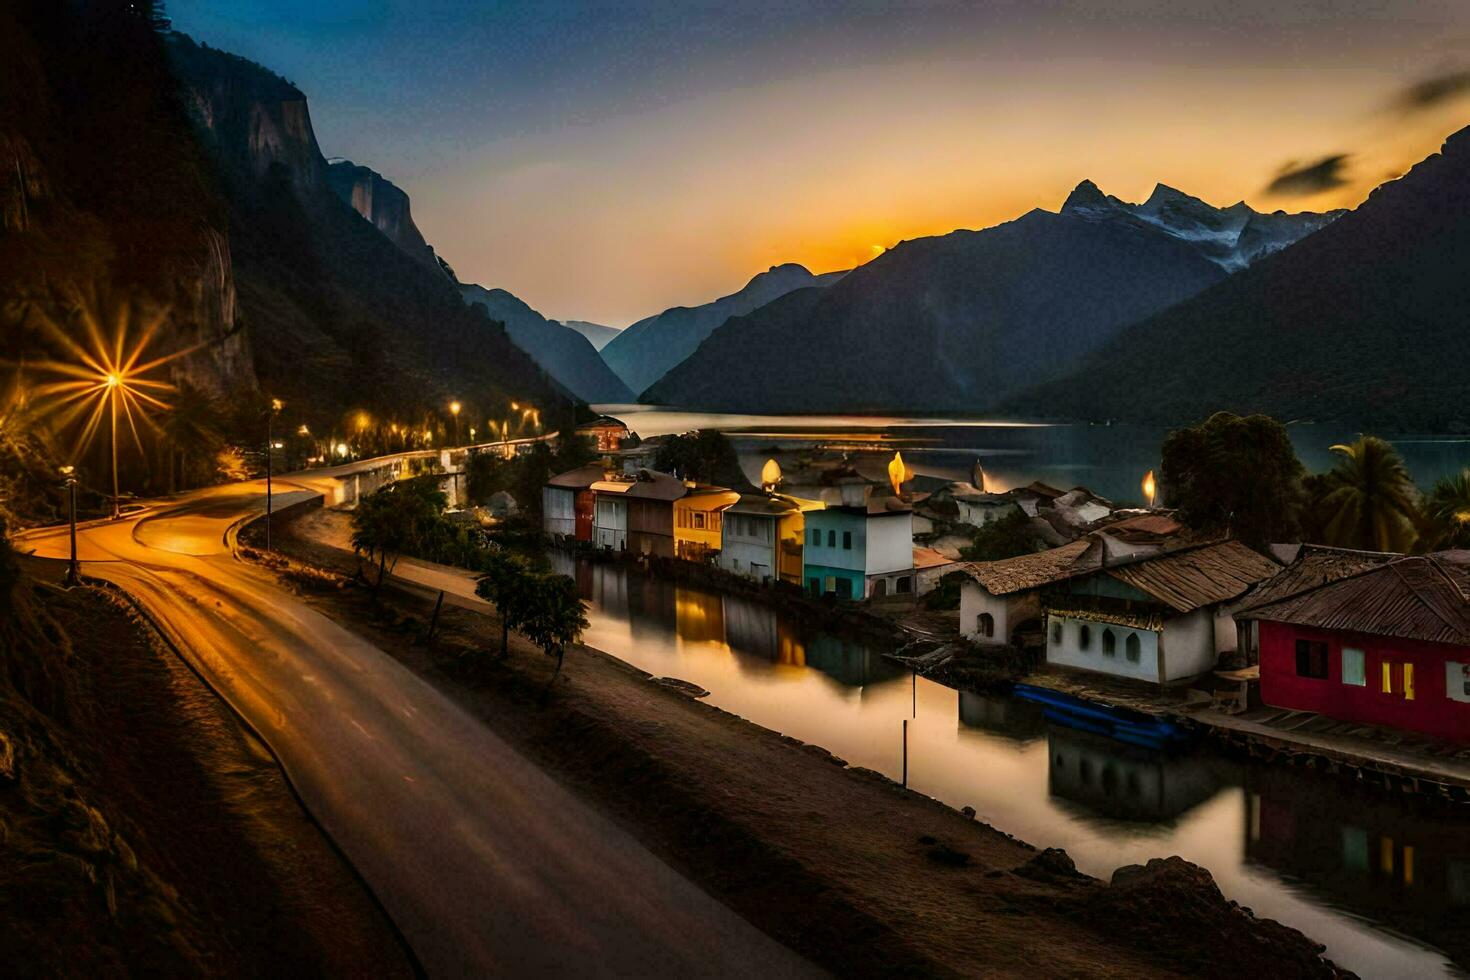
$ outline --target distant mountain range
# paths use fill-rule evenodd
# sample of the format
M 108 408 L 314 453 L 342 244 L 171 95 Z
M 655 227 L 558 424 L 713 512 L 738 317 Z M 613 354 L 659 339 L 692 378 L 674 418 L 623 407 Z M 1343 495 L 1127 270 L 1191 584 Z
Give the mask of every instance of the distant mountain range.
M 465 303 L 485 309 L 491 319 L 501 322 L 515 344 L 534 358 L 551 377 L 582 401 L 597 403 L 625 403 L 633 400 L 633 394 L 607 366 L 589 340 L 578 331 L 559 322 L 547 319 L 517 297 L 503 289 L 489 289 L 475 284 L 460 284 L 458 288 Z
M 1132 204 L 1102 193 L 1092 181 L 1084 181 L 1067 197 L 1061 213 L 1100 220 L 1136 220 L 1191 244 L 1227 271 L 1234 272 L 1300 239 L 1340 217 L 1345 211 L 1289 213 L 1282 211 L 1259 213 L 1243 202 L 1222 209 L 1163 184 L 1157 184 L 1144 204 Z
M 673 308 L 631 324 L 601 350 L 604 360 L 634 393 L 640 393 L 693 353 L 708 336 L 731 317 L 744 315 L 796 289 L 828 286 L 840 280 L 847 273 L 839 272 L 815 275 L 799 264 L 789 263 L 776 266 L 754 277 L 739 291 L 699 306 Z
M 1470 425 L 1470 140 L 1470 127 L 1450 136 L 1441 149 L 1400 178 L 1379 186 L 1365 203 L 1328 226 L 1184 302 L 1124 330 L 1068 374 L 1008 400 L 1006 410 L 1029 415 L 1082 419 L 1116 419 L 1171 423 L 1198 419 L 1218 409 L 1269 413 L 1283 419 L 1337 420 L 1409 431 L 1465 431 Z
M 575 320 L 563 320 L 562 324 L 582 334 L 600 352 L 607 344 L 621 333 L 621 329 L 587 321 Z
M 1125 204 L 1084 181 L 1069 196 L 1059 214 L 1039 209 L 996 227 L 904 242 L 825 289 L 797 291 L 718 327 L 696 352 L 643 393 L 643 401 L 725 410 L 808 411 L 843 410 L 977 410 L 1065 371 L 1125 327 L 1225 280 L 1231 269 L 1271 250 L 1295 234 L 1305 234 L 1333 216 L 1261 215 L 1243 205 L 1221 210 L 1169 188 L 1159 188 L 1145 205 Z

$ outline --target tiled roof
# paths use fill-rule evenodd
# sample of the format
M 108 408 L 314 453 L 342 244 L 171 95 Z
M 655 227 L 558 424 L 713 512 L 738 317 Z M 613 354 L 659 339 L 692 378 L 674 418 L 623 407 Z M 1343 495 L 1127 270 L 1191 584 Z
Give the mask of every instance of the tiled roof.
M 921 570 L 939 567 L 956 563 L 951 559 L 931 548 L 923 547 L 914 547 L 913 552 L 913 562 L 915 568 Z
M 993 595 L 998 596 L 1034 588 L 1098 569 L 1101 565 L 1096 553 L 1083 562 L 1091 541 L 1080 539 L 1063 546 L 1036 553 L 995 561 L 965 563 L 961 569 Z
M 1424 556 L 1396 556 L 1387 561 L 1369 564 L 1357 573 L 1272 602 L 1253 605 L 1242 617 L 1360 633 L 1470 646 L 1470 552 L 1454 551 Z
M 1291 562 L 1275 576 L 1257 585 L 1247 597 L 1243 609 L 1247 610 L 1306 592 L 1384 564 L 1403 556 L 1392 553 L 1359 551 L 1314 545 L 1301 545 Z
M 1280 569 L 1275 563 L 1238 541 L 1227 540 L 1143 558 L 1106 569 L 1108 575 L 1149 595 L 1178 612 L 1187 612 L 1233 599 L 1243 594 L 1253 585 L 1274 575 Z

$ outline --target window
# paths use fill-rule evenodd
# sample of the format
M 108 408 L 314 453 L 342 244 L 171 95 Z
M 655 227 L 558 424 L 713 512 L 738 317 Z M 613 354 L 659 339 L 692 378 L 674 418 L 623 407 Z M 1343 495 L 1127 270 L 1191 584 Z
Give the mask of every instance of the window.
M 851 550 L 852 546 L 852 531 L 844 531 L 842 537 L 842 546 L 844 550 Z
M 814 546 L 819 546 L 821 542 L 821 529 L 813 528 L 810 534 L 810 543 Z
M 1393 694 L 1393 664 L 1385 659 L 1381 664 L 1381 693 L 1388 694 Z
M 1315 679 L 1324 679 L 1328 678 L 1327 646 L 1325 642 L 1297 640 L 1295 646 L 1297 676 Z
M 1406 700 L 1415 700 L 1415 665 L 1411 662 L 1405 662 L 1402 666 L 1403 695 Z
M 829 529 L 827 533 L 827 547 L 832 548 L 836 548 L 836 534 L 835 530 L 831 530 Z
M 839 598 L 846 599 L 851 599 L 853 595 L 853 584 L 851 580 L 845 577 L 837 580 L 836 585 L 836 591 Z
M 1101 637 L 1102 647 L 1102 651 L 1105 656 L 1112 657 L 1116 657 L 1116 639 L 1115 635 L 1111 629 L 1105 629 Z
M 695 512 L 692 514 L 693 520 L 693 527 L 696 529 L 705 529 L 705 514 L 701 512 Z
M 1060 645 L 1062 641 L 1062 624 L 1060 620 L 1053 620 L 1051 630 L 1051 641 L 1053 645 Z
M 1470 668 L 1466 664 L 1455 662 L 1446 662 L 1446 689 L 1447 697 L 1457 702 L 1470 702 Z
M 912 580 L 910 576 L 901 576 L 896 581 L 896 591 L 900 594 L 909 594 L 912 590 Z
M 808 578 L 808 587 L 811 594 L 818 597 L 821 593 L 821 582 L 819 578 L 815 577 Z
M 1089 650 L 1091 645 L 1091 631 L 1088 625 L 1082 624 L 1079 629 L 1078 640 L 1079 648 L 1084 651 Z
M 988 613 L 980 613 L 977 618 L 977 635 L 984 637 L 993 637 L 994 633 L 994 620 L 992 615 Z
M 1141 642 L 1138 633 L 1129 633 L 1125 641 L 1125 655 L 1128 662 L 1136 664 L 1141 660 Z
M 1360 648 L 1343 647 L 1341 654 L 1341 677 L 1343 685 L 1366 686 L 1365 654 Z

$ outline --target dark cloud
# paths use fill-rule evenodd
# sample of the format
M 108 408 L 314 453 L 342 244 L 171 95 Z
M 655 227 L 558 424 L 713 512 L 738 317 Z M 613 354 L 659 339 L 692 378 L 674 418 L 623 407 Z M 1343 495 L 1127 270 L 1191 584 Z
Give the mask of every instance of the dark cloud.
M 1462 94 L 1470 93 L 1470 70 L 1460 70 L 1441 74 L 1421 81 L 1410 86 L 1396 97 L 1393 104 L 1400 111 L 1409 113 L 1433 107 L 1451 100 Z
M 1348 180 L 1344 173 L 1345 166 L 1349 158 L 1349 154 L 1335 154 L 1310 163 L 1303 164 L 1293 161 L 1284 165 L 1265 190 L 1269 195 L 1304 196 L 1336 188 L 1347 184 Z

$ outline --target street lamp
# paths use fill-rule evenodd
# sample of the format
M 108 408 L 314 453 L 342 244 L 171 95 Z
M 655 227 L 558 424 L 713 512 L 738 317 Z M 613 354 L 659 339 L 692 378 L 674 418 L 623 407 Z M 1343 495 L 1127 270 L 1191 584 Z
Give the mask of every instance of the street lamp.
M 265 530 L 265 550 L 272 550 L 271 536 L 273 503 L 272 468 L 273 449 L 277 448 L 273 436 L 273 424 L 275 416 L 283 407 L 282 400 L 273 397 L 267 417 L 266 471 L 267 493 L 267 500 Z
M 66 586 L 75 586 L 80 583 L 79 568 L 77 553 L 76 520 L 76 488 L 78 483 L 73 465 L 63 465 L 60 469 L 69 498 L 70 550 L 70 559 L 65 581 Z
M 449 404 L 449 409 L 454 419 L 455 431 L 455 443 L 457 446 L 460 442 L 460 428 L 459 417 L 462 406 L 458 400 L 452 400 Z

